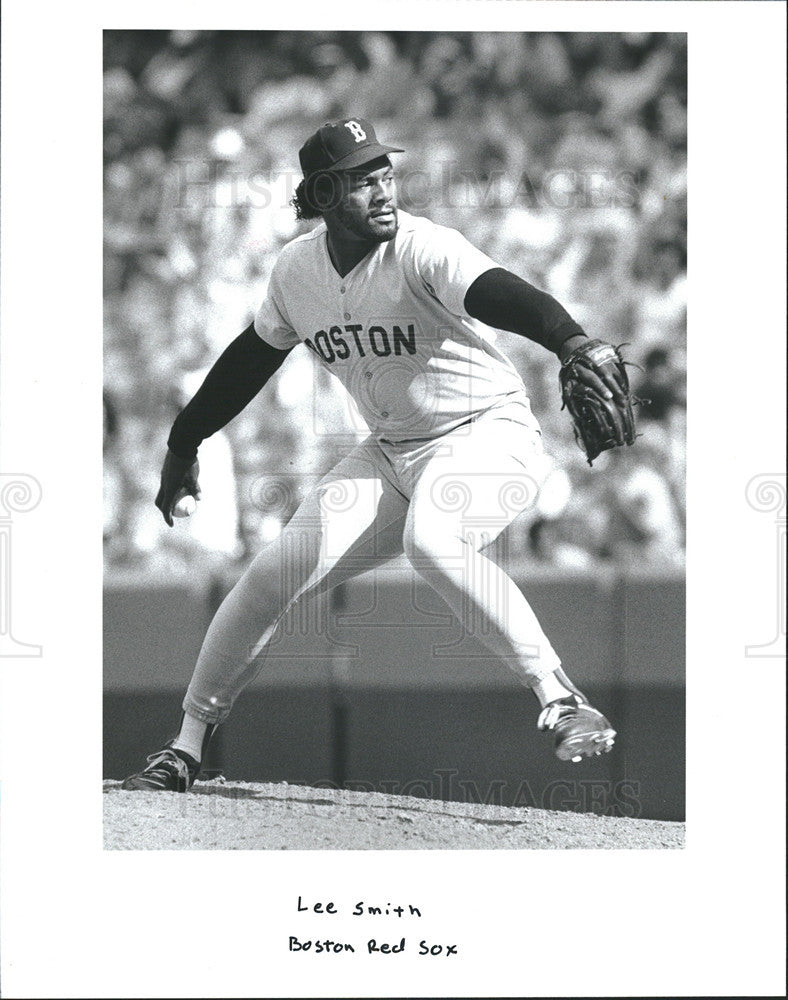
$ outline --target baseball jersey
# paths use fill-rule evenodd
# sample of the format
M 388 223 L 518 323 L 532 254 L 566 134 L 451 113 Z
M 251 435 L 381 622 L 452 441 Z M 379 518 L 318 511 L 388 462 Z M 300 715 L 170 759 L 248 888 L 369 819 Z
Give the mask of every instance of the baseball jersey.
M 284 246 L 273 268 L 267 294 L 255 318 L 255 330 L 272 347 L 285 350 L 301 342 L 343 383 L 375 437 L 393 443 L 423 440 L 447 433 L 516 392 L 524 396 L 523 382 L 509 359 L 495 347 L 490 328 L 466 315 L 464 307 L 465 292 L 479 275 L 498 265 L 456 231 L 399 210 L 399 229 L 394 239 L 377 245 L 346 275 L 340 278 L 329 256 L 325 222 Z

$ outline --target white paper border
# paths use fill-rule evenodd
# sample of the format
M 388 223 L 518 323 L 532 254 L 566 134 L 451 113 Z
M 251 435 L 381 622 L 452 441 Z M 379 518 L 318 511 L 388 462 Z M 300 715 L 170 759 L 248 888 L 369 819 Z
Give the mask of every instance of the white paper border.
M 785 15 L 780 3 L 588 2 L 453 2 L 449 0 L 353 4 L 174 3 L 160 0 L 118 8 L 97 4 L 4 4 L 2 31 L 2 376 L 1 470 L 31 473 L 44 487 L 41 506 L 15 523 L 13 577 L 14 629 L 19 638 L 44 645 L 44 658 L 2 662 L 2 987 L 9 996 L 307 996 L 752 995 L 782 992 L 783 727 L 784 659 L 746 659 L 742 651 L 772 628 L 775 551 L 763 518 L 744 503 L 744 487 L 754 474 L 784 469 L 785 273 Z M 394 28 L 493 30 L 688 31 L 690 38 L 690 185 L 688 692 L 688 848 L 681 852 L 524 852 L 104 853 L 101 846 L 101 597 L 99 404 L 101 380 L 101 27 Z M 463 960 L 424 967 L 423 961 L 295 961 L 280 944 L 298 890 L 320 898 L 412 898 L 433 915 L 432 925 L 463 946 Z

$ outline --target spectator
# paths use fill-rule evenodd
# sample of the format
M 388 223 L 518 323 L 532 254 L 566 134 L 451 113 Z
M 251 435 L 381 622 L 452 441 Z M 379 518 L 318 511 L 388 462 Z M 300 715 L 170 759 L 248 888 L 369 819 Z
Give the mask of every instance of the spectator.
M 582 528 L 578 528 L 576 519 L 564 516 L 553 519 L 542 518 L 534 521 L 529 528 L 529 539 L 531 554 L 541 563 L 549 565 L 558 569 L 572 571 L 587 570 L 593 567 L 594 555 L 575 540 L 583 537 Z
M 629 567 L 682 567 L 684 559 L 681 521 L 668 481 L 660 470 L 661 456 L 658 450 L 640 442 L 640 447 L 616 449 L 608 454 L 604 493 L 606 517 L 606 533 L 600 554 L 604 558 Z
M 644 360 L 644 375 L 635 386 L 635 394 L 645 401 L 640 412 L 641 419 L 648 421 L 668 421 L 675 408 L 686 408 L 686 387 L 684 373 L 678 371 L 670 348 L 666 346 L 651 348 Z

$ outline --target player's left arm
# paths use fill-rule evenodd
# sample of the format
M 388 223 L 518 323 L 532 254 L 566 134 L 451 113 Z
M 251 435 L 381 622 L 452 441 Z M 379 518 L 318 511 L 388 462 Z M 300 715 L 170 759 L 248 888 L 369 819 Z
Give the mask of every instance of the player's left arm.
M 493 327 L 515 333 L 530 339 L 556 354 L 563 363 L 577 347 L 587 340 L 586 333 L 557 300 L 504 268 L 494 267 L 480 274 L 467 289 L 464 302 L 468 315 Z M 606 398 L 621 400 L 621 388 L 617 381 L 602 369 L 595 370 L 583 369 L 582 380 Z

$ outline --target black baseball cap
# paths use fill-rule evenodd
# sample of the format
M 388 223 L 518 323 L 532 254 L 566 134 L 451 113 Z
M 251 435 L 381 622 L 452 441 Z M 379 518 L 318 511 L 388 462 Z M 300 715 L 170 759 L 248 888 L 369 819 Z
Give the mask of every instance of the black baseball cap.
M 405 152 L 401 149 L 381 144 L 377 139 L 373 125 L 366 119 L 356 117 L 327 122 L 305 141 L 299 152 L 300 164 L 305 178 L 319 172 L 330 170 L 345 170 L 354 168 L 393 152 Z

